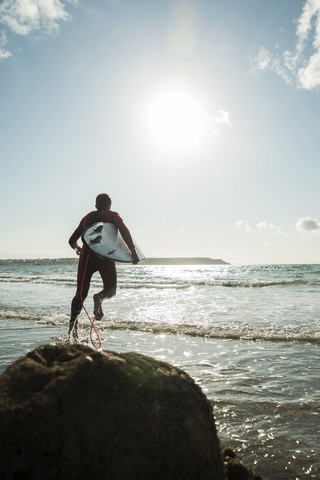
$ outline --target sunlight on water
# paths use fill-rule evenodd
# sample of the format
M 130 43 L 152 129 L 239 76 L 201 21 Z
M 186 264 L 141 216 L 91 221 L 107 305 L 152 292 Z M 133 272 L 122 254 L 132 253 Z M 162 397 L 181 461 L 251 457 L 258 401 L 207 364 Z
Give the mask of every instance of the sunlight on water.
M 320 421 L 319 386 L 320 308 L 320 267 L 316 265 L 278 265 L 274 266 L 156 266 L 118 266 L 118 295 L 103 304 L 105 315 L 102 321 L 95 323 L 104 349 L 121 352 L 136 351 L 170 363 L 187 371 L 199 385 L 212 403 L 219 436 L 221 443 L 232 447 L 250 464 L 255 466 L 265 480 L 320 478 L 320 465 L 315 446 L 318 442 Z M 0 318 L 1 342 L 0 367 L 2 372 L 15 359 L 40 344 L 51 340 L 66 342 L 71 300 L 75 292 L 76 265 L 31 265 L 0 265 Z M 79 335 L 81 343 L 92 347 L 90 340 L 90 323 L 85 314 L 81 313 Z M 95 274 L 85 306 L 91 315 L 93 308 L 92 295 L 101 288 L 99 276 Z

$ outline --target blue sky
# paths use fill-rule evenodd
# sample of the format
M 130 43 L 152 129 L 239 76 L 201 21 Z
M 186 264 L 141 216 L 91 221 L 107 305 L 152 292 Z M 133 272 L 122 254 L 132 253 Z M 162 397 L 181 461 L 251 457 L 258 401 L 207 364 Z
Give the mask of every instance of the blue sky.
M 209 256 L 237 264 L 256 263 L 320 263 L 319 161 L 320 125 L 320 0 L 196 0 L 91 0 L 19 0 L 3 0 L 0 4 L 0 139 L 1 173 L 0 214 L 3 233 L 0 248 L 0 258 L 66 257 L 74 255 L 67 242 L 83 215 L 94 208 L 95 195 L 106 191 L 113 198 L 113 210 L 118 211 L 147 256 Z

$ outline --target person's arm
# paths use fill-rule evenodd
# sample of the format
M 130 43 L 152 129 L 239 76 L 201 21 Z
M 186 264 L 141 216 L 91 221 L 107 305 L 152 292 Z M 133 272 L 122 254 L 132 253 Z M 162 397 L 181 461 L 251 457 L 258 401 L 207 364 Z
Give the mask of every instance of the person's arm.
M 132 256 L 133 262 L 133 264 L 137 264 L 140 261 L 136 251 L 130 231 L 124 223 L 122 219 L 119 214 L 115 213 L 114 219 L 114 223 L 118 228 L 122 237 L 130 250 Z
M 133 247 L 130 249 L 133 261 L 133 264 L 138 264 L 140 260 L 137 254 L 136 249 L 137 248 Z
M 73 244 L 75 245 L 71 247 L 75 250 L 75 251 L 77 255 L 80 255 L 82 250 L 82 246 L 81 248 L 77 243 L 75 244 Z
M 77 255 L 80 255 L 82 249 L 81 248 L 78 244 L 78 241 L 84 229 L 83 222 L 83 220 L 82 219 L 79 225 L 75 231 L 74 231 L 69 240 L 69 245 L 76 251 Z

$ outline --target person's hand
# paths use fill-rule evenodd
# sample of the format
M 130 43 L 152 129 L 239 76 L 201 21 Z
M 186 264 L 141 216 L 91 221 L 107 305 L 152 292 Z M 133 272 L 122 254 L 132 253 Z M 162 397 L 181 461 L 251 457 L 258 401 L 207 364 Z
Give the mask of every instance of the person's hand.
M 81 247 L 77 246 L 78 247 L 75 247 L 76 254 L 79 255 L 81 254 L 81 249 L 82 251 Z
M 140 261 L 136 251 L 136 248 L 134 247 L 130 249 L 131 251 L 132 258 L 133 260 L 133 264 L 135 265 L 139 263 L 139 261 Z

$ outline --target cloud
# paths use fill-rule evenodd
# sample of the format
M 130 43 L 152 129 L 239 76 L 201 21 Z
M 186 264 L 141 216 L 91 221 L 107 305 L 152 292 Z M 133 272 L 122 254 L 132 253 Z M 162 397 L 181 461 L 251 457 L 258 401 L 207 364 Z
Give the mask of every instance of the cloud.
M 214 123 L 218 125 L 226 124 L 230 126 L 231 126 L 230 116 L 230 112 L 225 111 L 223 110 L 219 110 L 218 112 L 213 118 Z
M 236 227 L 240 229 L 248 232 L 252 230 L 251 229 L 249 222 L 244 220 L 241 220 L 236 222 Z
M 298 78 L 301 86 L 307 89 L 311 89 L 319 85 L 320 85 L 320 0 L 307 0 L 304 6 L 302 14 L 299 19 L 297 29 L 297 36 L 298 40 L 297 45 L 297 55 L 303 55 L 305 49 L 308 45 L 310 35 L 312 38 L 312 45 L 314 52 L 306 62 L 306 65 L 298 69 Z
M 311 57 L 309 62 L 307 66 L 298 70 L 298 79 L 302 87 L 306 89 L 311 90 L 316 87 L 320 85 L 320 52 L 318 52 Z
M 256 75 L 260 72 L 269 69 L 283 78 L 287 84 L 296 84 L 298 87 L 310 90 L 320 86 L 320 0 L 306 0 L 299 18 L 296 23 L 296 44 L 293 51 L 288 50 L 281 52 L 273 53 L 262 46 L 255 57 L 250 57 L 251 74 Z
M 5 32 L 3 31 L 0 36 L 0 60 L 3 59 L 9 58 L 11 56 L 11 52 L 9 52 L 6 48 L 7 42 L 8 44 Z
M 256 231 L 260 233 L 264 233 L 271 232 L 278 236 L 286 236 L 288 235 L 284 232 L 283 232 L 281 228 L 271 223 L 268 223 L 264 221 L 258 222 L 259 223 L 255 227 L 251 227 L 249 222 L 245 220 L 241 220 L 236 222 L 236 227 L 247 232 Z
M 257 56 L 255 57 L 250 57 L 251 65 L 251 73 L 255 74 L 256 72 L 266 70 L 270 65 L 272 61 L 272 54 L 268 50 L 263 47 L 261 47 Z
M 213 131 L 214 135 L 218 136 L 220 134 L 220 130 L 223 125 L 229 126 L 230 127 L 232 126 L 230 118 L 230 112 L 222 110 L 220 110 L 213 116 L 209 116 L 208 119 L 208 124 L 209 128 L 214 130 Z
M 201 112 L 199 116 L 200 118 L 200 124 L 204 126 L 204 128 L 207 132 L 211 132 L 215 136 L 219 136 L 222 128 L 224 126 L 232 127 L 231 118 L 231 113 L 227 111 L 221 109 L 214 113 L 209 113 L 205 111 Z
M 262 233 L 268 231 L 270 231 L 274 233 L 279 236 L 286 236 L 288 235 L 284 232 L 282 230 L 280 227 L 273 225 L 275 224 L 264 222 L 259 222 L 257 225 L 257 229 Z
M 254 76 L 258 76 L 258 73 L 269 69 L 278 75 L 284 80 L 286 84 L 291 85 L 293 84 L 293 76 L 291 72 L 291 68 L 290 64 L 291 56 L 290 52 L 287 51 L 282 54 L 280 58 L 265 48 L 261 47 L 257 56 L 255 57 L 249 57 L 250 65 L 250 73 Z
M 314 218 L 309 217 L 305 217 L 297 220 L 296 227 L 295 227 L 297 231 L 304 234 L 307 233 L 312 233 L 316 231 L 320 230 L 320 221 Z
M 59 22 L 71 19 L 70 15 L 66 10 L 66 3 L 77 5 L 79 0 L 66 0 L 63 2 L 59 0 L 4 0 L 0 5 L 0 23 L 11 32 L 18 35 L 25 36 L 35 31 L 40 31 L 50 35 L 59 31 Z M 12 54 L 4 49 L 6 34 L 4 31 L 0 40 L 0 58 L 2 52 L 2 58 L 8 58 Z

